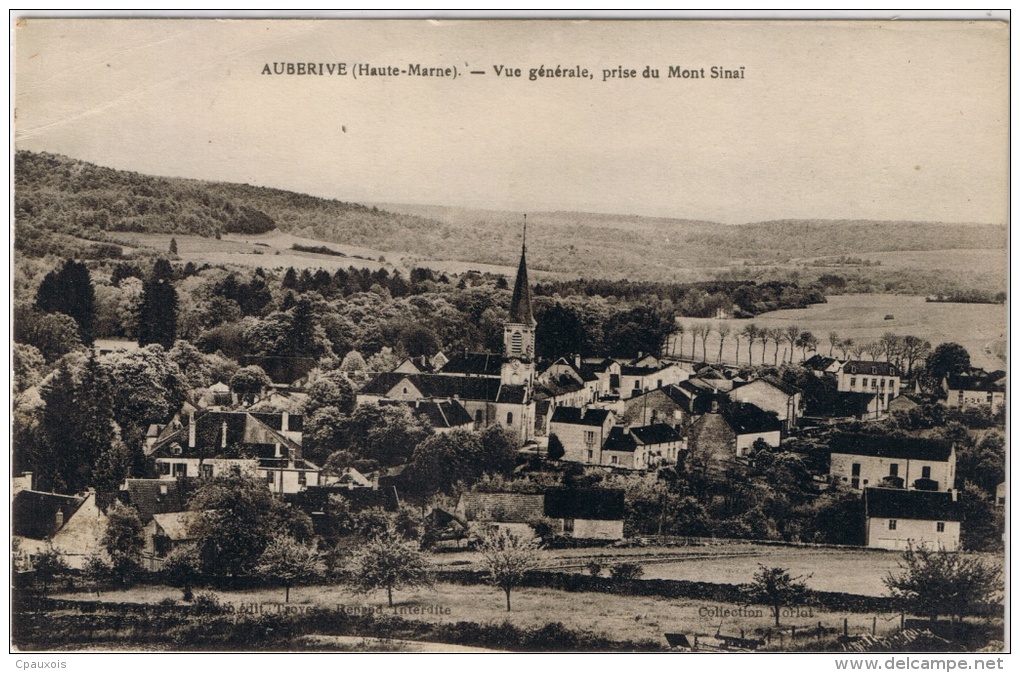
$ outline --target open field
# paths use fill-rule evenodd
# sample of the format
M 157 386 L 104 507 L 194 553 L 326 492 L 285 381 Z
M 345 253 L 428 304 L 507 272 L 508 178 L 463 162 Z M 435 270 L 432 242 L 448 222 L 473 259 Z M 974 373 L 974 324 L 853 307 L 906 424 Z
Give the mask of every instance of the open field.
M 730 633 L 773 626 L 772 618 L 766 606 L 746 606 L 688 599 L 673 599 L 527 588 L 512 592 L 512 612 L 506 612 L 504 595 L 497 588 L 481 585 L 467 586 L 439 583 L 434 590 L 408 590 L 394 592 L 394 609 L 386 606 L 385 592 L 354 594 L 341 587 L 329 586 L 299 587 L 291 589 L 291 602 L 284 605 L 282 588 L 245 591 L 214 591 L 223 605 L 232 605 L 235 611 L 256 606 L 264 613 L 290 610 L 297 613 L 313 605 L 336 609 L 339 605 L 349 612 L 384 614 L 434 622 L 455 623 L 461 621 L 496 624 L 506 621 L 518 627 L 540 627 L 549 622 L 562 622 L 567 628 L 588 631 L 616 640 L 649 640 L 663 642 L 663 632 L 715 633 L 717 629 Z M 830 627 L 841 627 L 845 616 L 852 633 L 870 632 L 875 613 L 834 613 L 811 606 L 803 606 L 781 621 L 783 626 L 804 629 L 816 626 L 819 621 Z M 141 586 L 122 591 L 104 592 L 99 600 L 114 603 L 130 602 L 155 603 L 168 597 L 180 599 L 180 590 L 161 586 Z M 877 614 L 878 634 L 890 633 L 899 626 L 899 614 Z M 95 600 L 95 594 L 69 594 L 57 596 L 68 599 Z
M 829 353 L 828 333 L 835 331 L 843 338 L 851 337 L 858 343 L 877 340 L 885 331 L 900 335 L 914 335 L 930 341 L 933 347 L 944 342 L 957 342 L 969 351 L 973 365 L 991 369 L 1005 368 L 1005 360 L 998 355 L 1004 352 L 1008 305 L 948 303 L 932 303 L 919 296 L 876 294 L 828 296 L 828 303 L 812 305 L 804 309 L 789 309 L 762 314 L 751 320 L 729 320 L 733 333 L 737 333 L 751 321 L 759 327 L 782 328 L 792 325 L 812 332 L 820 341 L 818 351 L 823 354 Z M 718 334 L 712 333 L 707 342 L 708 362 L 716 362 L 719 350 Z M 736 343 L 732 333 L 725 343 L 723 357 L 725 362 L 733 363 Z M 678 322 L 688 325 L 701 323 L 718 324 L 715 320 L 679 317 Z M 759 341 L 752 350 L 754 364 L 762 364 L 762 348 Z M 747 343 L 742 339 L 739 354 L 739 362 L 746 365 L 748 354 Z M 772 364 L 775 347 L 771 342 L 766 349 L 765 363 Z M 689 357 L 691 349 L 691 337 L 689 331 L 684 338 L 684 356 Z M 671 344 L 671 352 L 679 352 L 679 344 Z M 696 354 L 701 358 L 702 347 L 699 341 Z M 800 361 L 800 349 L 795 352 L 795 361 Z M 781 344 L 778 355 L 783 358 L 784 348 Z M 885 320 L 886 315 L 892 315 L 893 319 Z
M 887 594 L 882 579 L 889 572 L 897 572 L 900 553 L 891 551 L 851 548 L 798 547 L 759 544 L 737 541 L 722 541 L 717 545 L 678 547 L 638 547 L 622 549 L 589 549 L 543 550 L 541 566 L 546 569 L 563 569 L 580 572 L 589 559 L 597 558 L 606 566 L 619 561 L 636 561 L 643 565 L 645 579 L 669 579 L 728 584 L 742 584 L 750 581 L 759 564 L 789 568 L 793 575 L 812 575 L 807 581 L 808 588 L 820 591 L 841 592 L 872 596 L 881 596 Z M 466 551 L 440 555 L 436 560 L 447 567 L 480 569 L 478 553 Z

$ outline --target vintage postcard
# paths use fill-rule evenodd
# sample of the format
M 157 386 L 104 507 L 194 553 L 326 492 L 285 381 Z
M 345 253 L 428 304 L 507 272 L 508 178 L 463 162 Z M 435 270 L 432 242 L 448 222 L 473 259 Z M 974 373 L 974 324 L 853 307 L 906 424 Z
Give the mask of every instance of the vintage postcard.
M 938 668 L 947 653 L 984 653 L 972 661 L 999 669 L 1009 645 L 1006 623 L 1009 24 L 1003 21 L 363 20 L 24 18 L 13 22 L 12 649 L 41 663 L 75 652 L 644 652 L 700 653 L 825 652 L 843 668 L 872 653 L 883 668 Z

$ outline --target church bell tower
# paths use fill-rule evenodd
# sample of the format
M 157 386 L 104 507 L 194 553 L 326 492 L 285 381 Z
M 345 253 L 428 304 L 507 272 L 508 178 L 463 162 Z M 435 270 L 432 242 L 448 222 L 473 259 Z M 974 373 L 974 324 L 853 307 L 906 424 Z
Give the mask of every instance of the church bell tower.
M 516 278 L 510 307 L 509 318 L 504 327 L 504 361 L 501 372 L 501 384 L 506 385 L 525 385 L 530 390 L 534 380 L 535 334 L 537 323 L 533 314 L 526 264 L 526 217 L 525 215 L 524 236 L 522 243 L 522 252 Z

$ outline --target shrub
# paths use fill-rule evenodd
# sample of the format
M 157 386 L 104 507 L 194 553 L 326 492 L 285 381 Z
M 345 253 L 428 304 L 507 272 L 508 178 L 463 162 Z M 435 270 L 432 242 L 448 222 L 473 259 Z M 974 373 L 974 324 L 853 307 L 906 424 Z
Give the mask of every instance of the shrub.
M 631 580 L 640 578 L 643 574 L 643 568 L 639 563 L 631 562 L 619 562 L 610 567 L 610 574 L 613 579 L 620 580 Z
M 218 614 L 223 612 L 223 608 L 217 595 L 211 592 L 202 592 L 194 596 L 193 604 L 197 612 L 207 614 Z
M 588 572 L 592 577 L 596 577 L 600 576 L 604 567 L 602 562 L 597 559 L 592 559 L 586 564 L 586 568 Z

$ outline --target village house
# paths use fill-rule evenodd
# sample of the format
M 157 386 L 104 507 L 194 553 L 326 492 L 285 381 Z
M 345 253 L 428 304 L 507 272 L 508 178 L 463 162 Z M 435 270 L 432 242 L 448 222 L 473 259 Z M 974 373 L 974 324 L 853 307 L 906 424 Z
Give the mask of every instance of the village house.
M 630 425 L 648 425 L 658 423 L 666 423 L 672 425 L 678 425 L 691 418 L 694 413 L 694 401 L 697 396 L 682 386 L 690 381 L 686 381 L 678 385 L 673 384 L 635 396 L 624 402 L 623 423 Z
M 204 512 L 190 511 L 175 512 L 155 514 L 151 520 L 145 525 L 143 534 L 144 542 L 141 558 L 143 567 L 151 571 L 157 571 L 162 568 L 166 558 L 174 549 L 195 542 L 196 538 L 193 532 L 195 525 Z
M 812 372 L 815 376 L 820 377 L 828 375 L 834 376 L 838 374 L 843 364 L 843 362 L 838 359 L 821 355 L 816 353 L 816 354 L 804 361 L 803 366 Z
M 213 477 L 225 474 L 235 467 L 265 481 L 272 492 L 280 494 L 297 492 L 309 486 L 318 484 L 320 468 L 301 457 L 302 416 L 287 413 L 273 413 L 206 411 L 185 417 L 170 425 L 152 447 L 150 455 L 155 461 L 160 478 L 170 480 L 185 477 Z
M 661 423 L 646 426 L 626 427 L 617 426 L 612 428 L 602 450 L 602 464 L 625 469 L 642 470 L 669 464 L 676 464 L 679 452 L 682 447 L 682 436 L 672 425 Z
M 958 504 L 956 492 L 911 491 L 899 489 L 877 488 L 865 488 L 864 493 L 865 521 L 865 546 L 893 550 L 904 550 L 910 547 L 928 546 L 933 549 L 944 549 L 954 551 L 959 548 L 962 513 Z
M 132 507 L 138 512 L 141 523 L 145 525 L 151 521 L 154 515 L 186 511 L 188 498 L 193 494 L 196 486 L 191 480 L 151 479 L 126 479 L 119 492 L 119 500 L 124 504 Z
M 621 398 L 626 399 L 654 389 L 686 380 L 691 377 L 691 372 L 674 363 L 663 362 L 652 356 L 644 356 L 629 364 L 621 365 L 619 390 Z
M 71 569 L 83 569 L 86 559 L 93 554 L 104 554 L 101 543 L 106 526 L 107 516 L 97 504 L 95 491 L 73 496 L 21 488 L 15 493 L 11 504 L 12 540 L 16 541 L 17 553 L 23 561 L 31 562 L 33 558 L 50 549 L 58 553 Z
M 581 363 L 583 368 L 593 373 L 598 378 L 597 389 L 597 398 L 602 399 L 614 395 L 619 395 L 621 364 L 612 358 L 589 357 L 582 359 Z
M 535 535 L 533 525 L 545 520 L 551 523 L 555 534 L 578 539 L 601 540 L 622 540 L 625 509 L 624 493 L 622 489 L 585 489 L 553 488 L 541 494 L 467 492 L 461 496 L 454 513 L 455 518 L 466 523 L 506 529 L 528 537 Z
M 783 427 L 783 432 L 788 433 L 796 427 L 799 416 L 802 399 L 801 391 L 796 387 L 789 385 L 778 379 L 770 376 L 761 378 L 733 388 L 729 394 L 731 400 L 752 404 L 766 411 L 775 412 Z
M 748 454 L 758 439 L 773 447 L 779 447 L 781 440 L 781 423 L 775 415 L 750 404 L 735 403 L 704 414 L 690 426 L 688 440 L 689 455 L 699 464 L 710 471 L 718 472 Z
M 942 380 L 942 388 L 946 395 L 944 402 L 946 406 L 954 408 L 984 407 L 994 412 L 1001 405 L 1005 404 L 1007 377 L 1006 372 L 1000 370 L 989 372 L 978 369 L 965 374 L 951 375 Z
M 602 448 L 607 440 L 615 418 L 613 412 L 603 409 L 568 407 L 556 407 L 553 412 L 549 425 L 550 436 L 555 435 L 560 441 L 564 448 L 563 460 L 567 461 L 598 465 L 603 465 Z
M 580 407 L 594 402 L 599 398 L 600 379 L 594 371 L 583 365 L 578 355 L 570 359 L 562 357 L 557 360 L 538 376 L 536 388 L 536 399 L 549 399 L 554 406 L 575 406 Z
M 956 472 L 956 457 L 955 446 L 950 442 L 929 438 L 858 434 L 837 434 L 830 440 L 830 480 L 845 484 L 856 490 L 884 485 L 911 490 L 945 491 L 955 486 Z
M 887 411 L 889 402 L 900 393 L 901 382 L 898 369 L 892 364 L 887 362 L 850 360 L 843 364 L 837 375 L 837 391 L 842 392 L 871 393 L 877 397 L 879 414 Z

